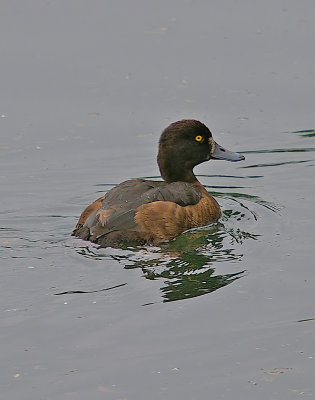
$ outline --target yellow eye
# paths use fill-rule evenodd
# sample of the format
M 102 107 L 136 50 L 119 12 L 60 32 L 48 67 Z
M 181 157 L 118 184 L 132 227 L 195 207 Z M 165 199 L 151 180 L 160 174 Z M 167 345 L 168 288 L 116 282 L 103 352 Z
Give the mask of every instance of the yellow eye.
M 195 138 L 195 139 L 197 142 L 201 142 L 203 139 L 203 137 L 199 135 L 198 134 Z

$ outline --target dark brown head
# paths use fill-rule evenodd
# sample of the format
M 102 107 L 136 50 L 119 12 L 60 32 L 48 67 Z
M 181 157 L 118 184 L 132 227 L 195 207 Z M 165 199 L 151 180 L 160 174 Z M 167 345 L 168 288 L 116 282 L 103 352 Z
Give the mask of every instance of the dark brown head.
M 158 163 L 162 178 L 168 182 L 182 181 L 189 182 L 194 182 L 196 178 L 193 172 L 193 168 L 200 163 L 213 159 L 225 159 L 231 161 L 240 161 L 245 157 L 237 153 L 231 152 L 218 145 L 213 139 L 210 130 L 203 124 L 196 120 L 181 120 L 170 125 L 164 130 L 160 138 L 159 145 L 159 150 L 157 158 Z

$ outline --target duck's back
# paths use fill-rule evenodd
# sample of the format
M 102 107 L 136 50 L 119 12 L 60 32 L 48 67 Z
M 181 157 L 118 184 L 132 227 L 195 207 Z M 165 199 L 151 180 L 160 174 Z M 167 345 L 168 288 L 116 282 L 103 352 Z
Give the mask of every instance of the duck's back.
M 210 196 L 200 184 L 181 182 L 168 183 L 163 181 L 156 181 L 140 179 L 136 179 L 123 182 L 109 191 L 105 195 L 98 199 L 84 210 L 72 235 L 100 244 L 103 247 L 109 246 L 116 247 L 124 244 L 139 245 L 146 243 L 156 243 L 174 238 L 183 231 L 196 226 L 201 226 L 218 219 L 220 215 L 219 207 L 215 200 Z

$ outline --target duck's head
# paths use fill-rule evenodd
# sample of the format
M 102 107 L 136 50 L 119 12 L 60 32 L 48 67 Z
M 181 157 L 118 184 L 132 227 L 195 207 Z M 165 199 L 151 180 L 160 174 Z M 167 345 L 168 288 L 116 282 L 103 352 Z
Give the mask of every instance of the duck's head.
M 209 129 L 202 123 L 196 120 L 181 120 L 170 125 L 164 130 L 160 138 L 159 145 L 159 150 L 157 158 L 158 163 L 162 178 L 167 182 L 183 181 L 188 182 L 194 182 L 196 178 L 193 172 L 193 168 L 200 163 L 213 159 L 219 159 L 231 161 L 238 161 L 246 159 L 243 155 L 227 150 L 215 142 Z

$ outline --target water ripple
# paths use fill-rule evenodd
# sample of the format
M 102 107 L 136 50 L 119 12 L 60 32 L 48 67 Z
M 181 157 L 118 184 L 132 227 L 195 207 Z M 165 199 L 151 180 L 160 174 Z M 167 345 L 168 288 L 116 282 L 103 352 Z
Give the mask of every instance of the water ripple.
M 300 160 L 298 161 L 288 161 L 273 163 L 264 163 L 254 164 L 240 167 L 238 168 L 246 169 L 251 168 L 268 167 L 281 166 L 285 165 L 298 164 L 309 162 L 314 160 Z
M 307 130 L 293 131 L 293 133 L 298 134 L 300 136 L 305 138 L 310 137 L 315 137 L 315 130 L 313 129 L 309 129 Z
M 277 153 L 295 153 L 314 152 L 315 150 L 315 148 L 280 148 L 278 149 L 266 149 L 254 150 L 242 151 L 242 154 L 262 154 L 266 153 L 270 154 Z

